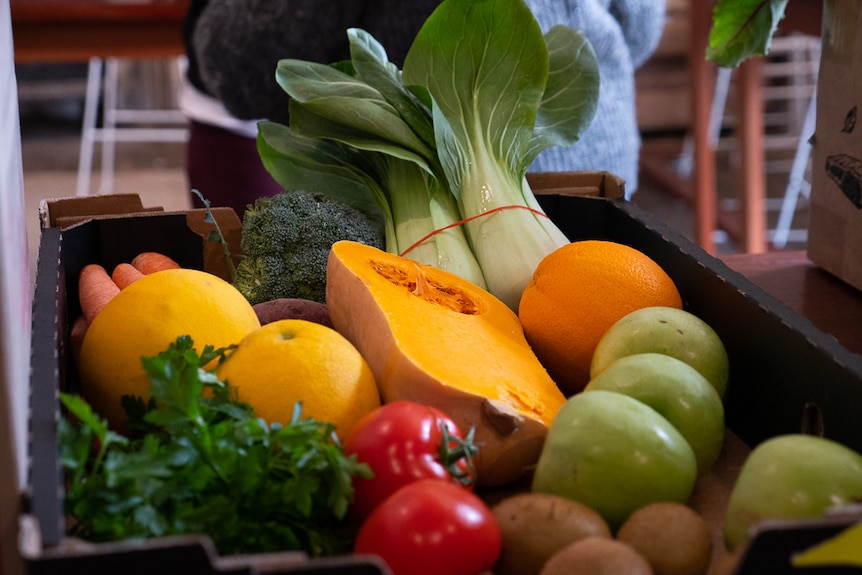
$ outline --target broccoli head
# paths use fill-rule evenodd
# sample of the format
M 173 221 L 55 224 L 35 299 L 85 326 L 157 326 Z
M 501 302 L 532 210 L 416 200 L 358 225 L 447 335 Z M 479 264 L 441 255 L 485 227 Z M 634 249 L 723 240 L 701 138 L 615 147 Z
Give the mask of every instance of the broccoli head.
M 381 221 L 330 197 L 301 190 L 283 192 L 272 197 L 260 198 L 244 213 L 241 239 L 242 259 L 237 267 L 236 286 L 253 305 L 279 298 L 301 298 L 325 303 L 326 265 L 332 244 L 340 240 L 352 240 L 384 249 L 385 237 Z

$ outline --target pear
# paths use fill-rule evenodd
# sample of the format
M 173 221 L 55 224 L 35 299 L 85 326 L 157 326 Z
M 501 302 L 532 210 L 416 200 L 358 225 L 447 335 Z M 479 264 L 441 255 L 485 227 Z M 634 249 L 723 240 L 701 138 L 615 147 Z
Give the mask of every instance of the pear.
M 747 541 L 751 528 L 762 520 L 785 519 L 811 519 L 821 517 L 829 507 L 846 505 L 862 501 L 862 455 L 840 443 L 823 437 L 801 434 L 787 434 L 777 436 L 758 444 L 747 457 L 731 491 L 725 518 L 724 535 L 728 549 L 735 550 Z
M 715 388 L 721 398 L 725 397 L 729 376 L 729 360 L 728 353 L 721 339 L 714 329 L 703 320 L 689 311 L 665 306 L 651 306 L 634 311 L 617 321 L 603 336 L 595 349 L 590 368 L 590 375 L 593 379 L 620 357 L 647 352 L 660 353 L 674 357 L 687 363 L 699 371 Z

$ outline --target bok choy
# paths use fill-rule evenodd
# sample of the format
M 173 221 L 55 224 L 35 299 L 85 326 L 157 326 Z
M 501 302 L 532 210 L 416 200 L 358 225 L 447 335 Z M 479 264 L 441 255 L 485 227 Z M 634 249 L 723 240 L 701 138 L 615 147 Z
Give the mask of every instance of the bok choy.
M 385 48 L 368 33 L 357 29 L 348 30 L 351 60 L 330 65 L 287 59 L 279 62 L 275 77 L 290 97 L 290 126 L 261 123 L 258 142 L 264 165 L 286 189 L 303 188 L 336 196 L 359 209 L 373 210 L 384 219 L 388 250 L 456 273 L 484 287 L 516 311 L 522 293 L 542 257 L 570 241 L 542 211 L 525 177 L 532 160 L 545 148 L 576 143 L 595 115 L 600 84 L 594 49 L 579 31 L 559 25 L 544 35 L 524 0 L 444 0 L 425 22 L 413 42 L 401 71 L 387 59 Z

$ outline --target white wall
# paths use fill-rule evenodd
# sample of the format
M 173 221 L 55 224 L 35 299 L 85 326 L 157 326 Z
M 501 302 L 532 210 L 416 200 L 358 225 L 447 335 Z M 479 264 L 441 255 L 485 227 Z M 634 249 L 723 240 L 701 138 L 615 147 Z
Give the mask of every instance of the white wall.
M 0 575 L 17 575 L 23 572 L 16 542 L 19 507 L 19 494 L 25 481 L 26 429 L 30 341 L 31 294 L 28 251 L 25 223 L 20 131 L 9 0 L 0 0 Z

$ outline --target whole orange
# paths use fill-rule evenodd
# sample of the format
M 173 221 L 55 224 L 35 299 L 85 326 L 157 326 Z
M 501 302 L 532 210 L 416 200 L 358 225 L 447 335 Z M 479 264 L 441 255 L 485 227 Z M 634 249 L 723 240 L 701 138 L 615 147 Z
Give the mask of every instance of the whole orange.
M 257 416 L 270 423 L 287 423 L 291 418 L 295 403 L 302 402 L 302 415 L 335 425 L 338 437 L 344 439 L 361 417 L 380 406 L 380 397 L 376 382 L 370 368 L 358 350 L 336 330 L 314 322 L 298 319 L 286 319 L 270 323 L 248 334 L 217 369 L 218 377 L 236 388 L 239 399 L 251 405 Z
M 219 348 L 239 343 L 249 332 L 261 326 L 250 303 L 233 285 L 213 274 L 191 269 L 171 269 L 149 274 L 127 286 L 106 305 L 88 327 L 82 344 L 79 369 L 83 395 L 97 413 L 107 419 L 112 429 L 121 430 L 126 418 L 121 402 L 122 395 L 131 395 L 148 399 L 149 380 L 140 361 L 143 356 L 154 356 L 163 351 L 181 335 L 191 336 L 197 349 L 202 350 L 207 344 Z
M 591 357 L 602 335 L 618 320 L 634 310 L 649 306 L 682 307 L 681 296 L 672 279 L 656 262 L 637 249 L 620 243 L 602 240 L 584 240 L 570 243 L 548 254 L 538 265 L 520 300 L 518 313 L 527 339 L 537 356 L 561 389 L 569 394 L 581 391 L 589 381 Z

